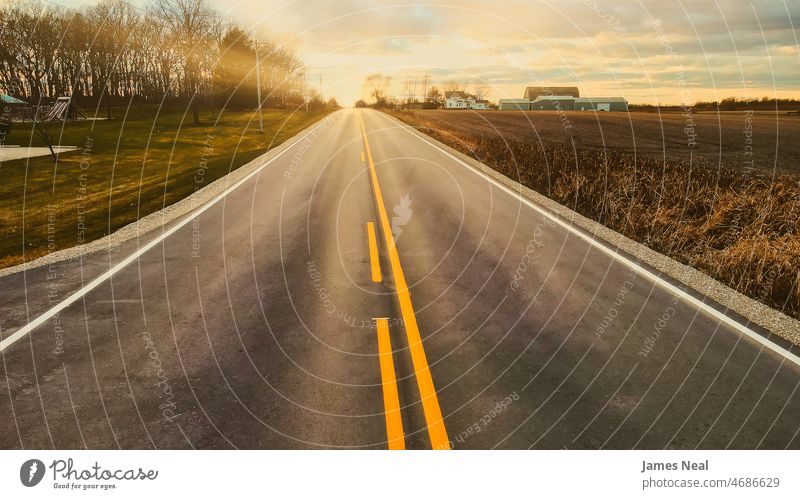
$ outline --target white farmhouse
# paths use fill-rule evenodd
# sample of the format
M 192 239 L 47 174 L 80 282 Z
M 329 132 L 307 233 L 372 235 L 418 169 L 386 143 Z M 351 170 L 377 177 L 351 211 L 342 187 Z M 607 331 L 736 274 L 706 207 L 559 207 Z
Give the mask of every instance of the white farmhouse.
M 458 91 L 445 91 L 445 109 L 472 109 L 477 99 L 472 95 L 466 92 Z

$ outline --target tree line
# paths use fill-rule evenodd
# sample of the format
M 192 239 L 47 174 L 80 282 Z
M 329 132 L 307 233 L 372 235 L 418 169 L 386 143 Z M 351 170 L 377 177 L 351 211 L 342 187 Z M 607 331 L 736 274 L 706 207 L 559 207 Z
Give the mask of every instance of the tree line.
M 79 101 L 118 101 L 124 99 L 158 103 L 165 99 L 182 99 L 195 103 L 211 103 L 228 107 L 256 105 L 256 52 L 259 56 L 263 105 L 274 107 L 296 106 L 309 96 L 304 84 L 304 64 L 292 50 L 271 40 L 256 40 L 234 22 L 224 17 L 205 0 L 156 0 L 149 8 L 141 9 L 120 0 L 103 0 L 94 5 L 72 9 L 37 0 L 10 0 L 0 4 L 0 91 L 33 103 L 50 100 L 60 96 L 76 96 Z M 319 101 L 319 95 L 311 95 L 315 102 Z
M 362 85 L 362 98 L 356 102 L 356 107 L 394 108 L 399 107 L 419 106 L 425 108 L 433 108 L 440 107 L 449 93 L 456 91 L 470 93 L 478 100 L 487 99 L 491 90 L 489 82 L 482 79 L 477 80 L 471 84 L 461 80 L 448 80 L 441 82 L 441 87 L 433 83 L 430 75 L 424 74 L 417 76 L 412 76 L 402 81 L 401 97 L 391 96 L 392 77 L 381 73 L 375 73 L 367 76 Z
M 744 98 L 730 97 L 724 98 L 718 101 L 698 101 L 691 105 L 665 105 L 643 104 L 633 104 L 629 105 L 629 109 L 633 111 L 680 111 L 684 112 L 688 110 L 699 111 L 726 111 L 749 110 L 775 111 L 800 110 L 800 100 L 791 98 L 776 98 L 765 96 L 759 98 Z

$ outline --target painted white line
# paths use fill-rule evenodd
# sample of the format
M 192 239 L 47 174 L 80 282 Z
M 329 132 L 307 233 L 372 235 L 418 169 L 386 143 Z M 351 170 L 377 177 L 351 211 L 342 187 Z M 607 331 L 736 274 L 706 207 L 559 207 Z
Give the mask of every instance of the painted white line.
M 186 218 L 145 245 L 110 269 L 99 276 L 55 306 L 45 312 L 0 342 L 0 352 L 2 352 L 17 341 L 26 336 L 33 330 L 61 311 L 82 298 L 105 281 L 184 226 L 191 222 L 200 215 L 287 152 L 332 118 L 328 116 L 318 123 L 310 130 L 267 161 L 252 172 L 233 184 L 224 191 L 190 214 L 185 215 Z
M 644 268 L 624 255 L 600 242 L 549 211 L 539 206 L 521 194 L 462 160 L 421 135 L 421 133 L 407 125 L 396 120 L 392 117 L 384 115 L 413 136 L 451 158 L 478 176 L 491 182 L 500 189 L 518 199 L 528 206 L 561 226 L 640 275 L 652 281 L 663 288 L 723 323 L 731 327 L 770 350 L 782 356 L 796 365 L 800 367 L 800 357 L 761 335 L 720 311 L 698 299 L 683 290 Z

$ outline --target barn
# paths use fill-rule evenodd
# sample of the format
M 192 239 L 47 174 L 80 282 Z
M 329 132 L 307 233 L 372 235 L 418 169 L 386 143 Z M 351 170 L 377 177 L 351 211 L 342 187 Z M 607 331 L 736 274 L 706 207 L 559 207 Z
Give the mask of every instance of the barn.
M 524 98 L 528 100 L 533 101 L 542 96 L 570 96 L 574 98 L 580 97 L 579 89 L 576 87 L 551 87 L 543 86 L 545 87 L 536 86 L 534 87 L 528 87 L 525 89 Z
M 499 99 L 499 103 L 498 110 L 530 110 L 530 101 L 526 99 Z
M 593 97 L 591 98 L 577 98 L 574 102 L 574 109 L 584 111 L 584 110 L 607 111 L 628 111 L 628 103 L 623 97 Z
M 530 109 L 533 110 L 570 110 L 574 109 L 575 97 L 568 95 L 541 95 L 531 102 Z

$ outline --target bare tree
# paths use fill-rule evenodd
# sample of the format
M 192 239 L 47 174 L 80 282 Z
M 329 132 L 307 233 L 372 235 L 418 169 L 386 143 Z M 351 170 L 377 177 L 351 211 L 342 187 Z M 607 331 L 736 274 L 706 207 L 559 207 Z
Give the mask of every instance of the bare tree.
M 419 78 L 422 89 L 422 97 L 423 101 L 427 99 L 428 93 L 428 89 L 430 85 L 431 80 L 431 76 L 428 74 L 424 74 Z
M 383 74 L 377 73 L 368 76 L 364 83 L 363 88 L 367 95 L 374 100 L 377 107 L 384 107 L 388 101 L 388 91 L 391 85 L 391 77 Z
M 72 95 L 95 101 L 133 98 L 158 101 L 168 98 L 181 98 L 191 102 L 197 123 L 197 100 L 206 101 L 212 91 L 211 78 L 220 63 L 224 37 L 233 27 L 216 11 L 210 8 L 209 0 L 154 0 L 152 7 L 143 11 L 121 0 L 100 0 L 80 8 L 59 7 L 54 3 L 37 0 L 0 0 L 0 91 L 35 103 L 47 101 L 57 96 Z M 258 46 L 262 69 L 271 104 L 282 106 L 300 99 L 302 61 L 290 49 L 272 42 L 261 42 Z
M 149 13 L 145 23 L 151 31 L 149 49 L 150 53 L 149 62 L 155 95 L 167 95 L 171 92 L 177 78 L 173 68 L 178 67 L 181 56 L 180 52 L 174 48 L 172 41 L 173 36 L 165 22 L 153 13 Z
M 455 80 L 448 80 L 443 83 L 443 87 L 445 92 L 458 91 L 465 91 L 467 85 L 463 82 Z
M 406 103 L 412 103 L 416 102 L 416 93 L 418 84 L 418 80 L 415 78 L 411 78 L 404 81 L 403 86 L 404 90 L 404 94 L 406 97 Z
M 486 80 L 477 80 L 473 86 L 473 92 L 477 100 L 482 100 L 487 99 L 490 93 L 491 88 L 489 84 Z
M 200 124 L 198 111 L 195 98 L 200 88 L 201 83 L 201 62 L 203 54 L 208 51 L 213 40 L 212 34 L 219 15 L 210 6 L 207 0 L 156 0 L 155 11 L 164 23 L 177 47 L 181 50 L 183 57 L 186 96 L 192 104 L 193 120 L 195 127 Z

